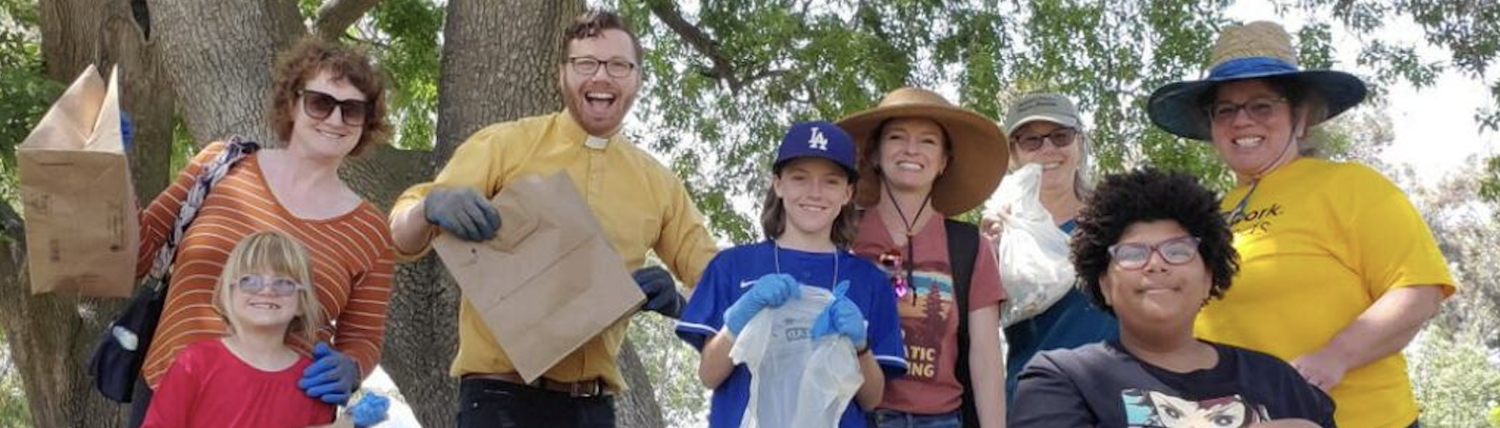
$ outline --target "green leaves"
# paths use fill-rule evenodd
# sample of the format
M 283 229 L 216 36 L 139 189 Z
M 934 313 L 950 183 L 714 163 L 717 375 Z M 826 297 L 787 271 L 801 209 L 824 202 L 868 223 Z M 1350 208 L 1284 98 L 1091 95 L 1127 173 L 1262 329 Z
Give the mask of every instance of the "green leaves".
M 441 71 L 440 59 L 441 49 L 438 38 L 445 20 L 445 9 L 430 0 L 383 0 L 369 14 L 371 31 L 364 41 L 375 48 L 371 51 L 391 77 L 392 89 L 389 101 L 394 123 L 398 130 L 392 142 L 396 147 L 407 149 L 430 149 L 434 146 L 438 101 L 438 87 Z

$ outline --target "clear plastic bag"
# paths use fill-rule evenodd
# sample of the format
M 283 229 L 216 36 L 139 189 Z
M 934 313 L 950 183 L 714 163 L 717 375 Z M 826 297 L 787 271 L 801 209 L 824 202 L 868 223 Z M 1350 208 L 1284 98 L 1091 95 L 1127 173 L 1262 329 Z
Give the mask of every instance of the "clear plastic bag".
M 1063 297 L 1076 281 L 1076 275 L 1069 258 L 1069 237 L 1056 226 L 1053 218 L 1039 200 L 1042 171 L 1041 165 L 1033 163 L 1025 166 L 1013 173 L 1002 182 L 992 209 L 1000 215 L 1002 230 L 997 246 L 1000 275 L 1008 296 L 1002 308 L 1001 321 L 1004 327 L 1040 314 Z
M 749 398 L 740 428 L 818 428 L 835 427 L 863 381 L 854 347 L 849 339 L 840 335 L 829 335 L 813 340 L 809 333 L 815 320 L 835 299 L 829 290 L 803 285 L 800 298 L 790 300 L 778 308 L 767 308 L 753 317 L 736 338 L 730 353 L 731 360 L 736 364 L 746 364 L 752 375 Z

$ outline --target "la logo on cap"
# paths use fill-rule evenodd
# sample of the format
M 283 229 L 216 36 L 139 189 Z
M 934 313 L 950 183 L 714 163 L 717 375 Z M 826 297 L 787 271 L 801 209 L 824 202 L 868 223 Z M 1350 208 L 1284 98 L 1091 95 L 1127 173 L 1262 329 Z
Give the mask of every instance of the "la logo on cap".
M 816 150 L 827 151 L 828 139 L 821 133 L 821 129 L 817 127 L 812 127 L 812 133 L 808 141 L 809 147 Z

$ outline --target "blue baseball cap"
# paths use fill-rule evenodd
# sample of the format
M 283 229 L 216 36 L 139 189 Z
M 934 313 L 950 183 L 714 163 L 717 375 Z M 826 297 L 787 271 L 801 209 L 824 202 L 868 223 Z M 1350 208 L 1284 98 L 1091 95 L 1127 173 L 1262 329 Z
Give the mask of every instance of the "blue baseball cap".
M 838 126 L 828 121 L 812 121 L 793 124 L 783 137 L 773 167 L 773 172 L 779 172 L 781 168 L 791 161 L 800 158 L 813 157 L 827 159 L 843 168 L 852 182 L 858 179 L 856 163 L 856 153 L 852 138 Z

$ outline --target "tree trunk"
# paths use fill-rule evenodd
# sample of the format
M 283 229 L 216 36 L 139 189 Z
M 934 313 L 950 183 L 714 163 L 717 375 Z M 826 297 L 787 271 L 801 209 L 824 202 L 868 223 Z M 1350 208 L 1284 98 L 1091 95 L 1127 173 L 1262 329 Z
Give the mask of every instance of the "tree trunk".
M 307 34 L 296 2 L 291 0 L 155 0 L 151 4 L 154 31 L 161 45 L 162 59 L 177 91 L 182 114 L 195 141 L 202 143 L 221 139 L 232 134 L 242 135 L 270 146 L 280 145 L 268 128 L 267 113 L 275 53 Z
M 86 370 L 87 359 L 104 324 L 123 306 L 120 299 L 82 299 L 68 295 L 31 296 L 21 219 L 6 204 L 0 204 L 0 234 L 13 239 L 0 241 L 0 274 L 0 328 L 4 328 L 31 407 L 33 425 L 40 427 L 113 427 L 122 424 L 125 408 L 108 401 L 95 392 Z M 173 104 L 171 88 L 156 60 L 157 49 L 146 37 L 132 14 L 128 0 L 42 0 L 39 4 L 47 76 L 64 83 L 72 82 L 90 63 L 106 74 L 114 66 L 119 66 L 122 109 L 132 114 L 136 137 L 131 159 L 137 198 L 149 198 L 166 186 Z

